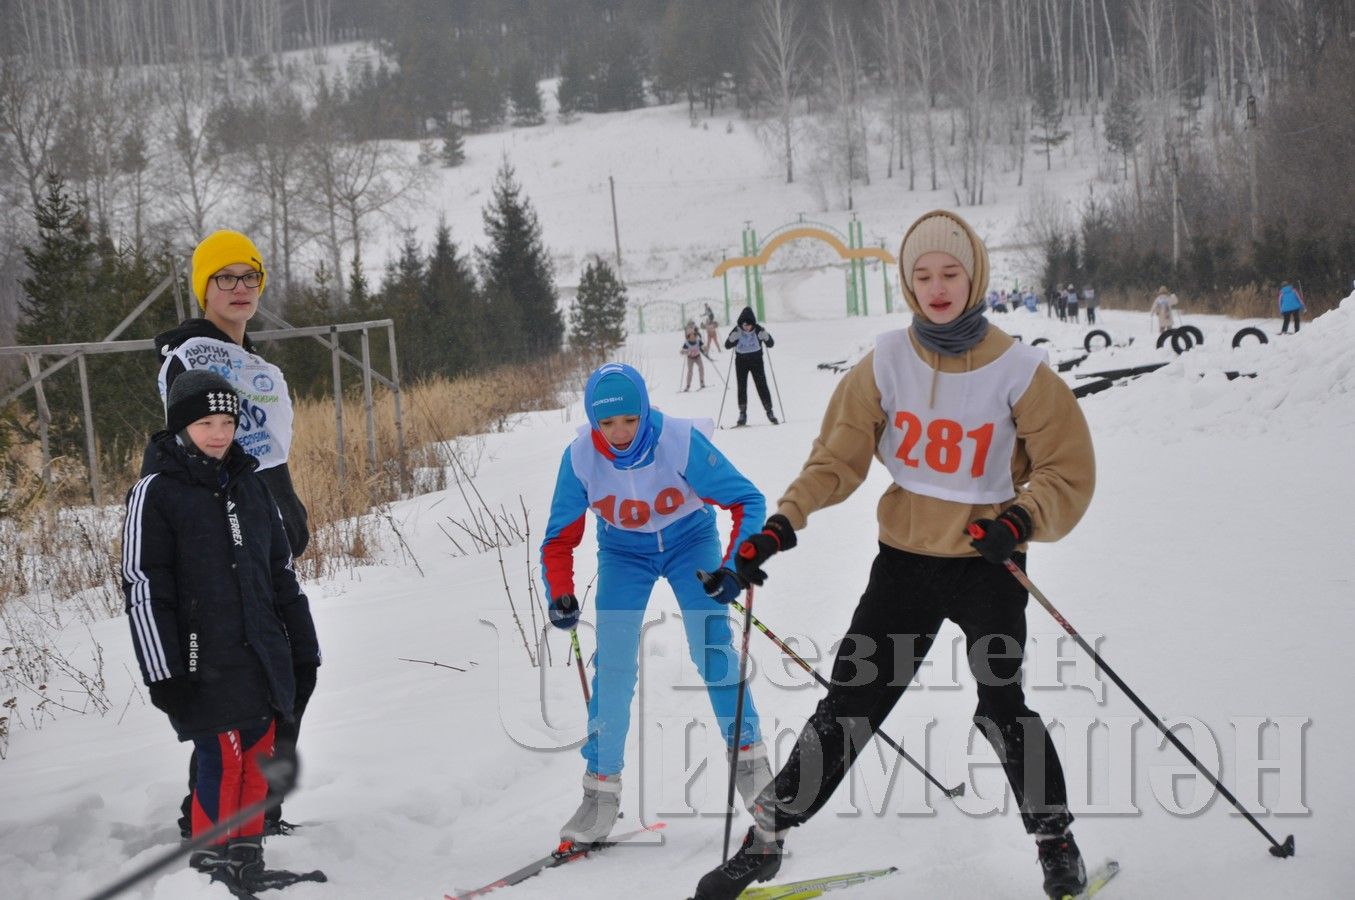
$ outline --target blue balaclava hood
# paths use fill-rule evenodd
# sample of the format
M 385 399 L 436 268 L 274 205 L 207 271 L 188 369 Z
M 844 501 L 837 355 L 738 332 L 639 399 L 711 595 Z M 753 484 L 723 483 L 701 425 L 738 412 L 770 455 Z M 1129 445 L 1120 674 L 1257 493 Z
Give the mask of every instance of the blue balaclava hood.
M 600 434 L 598 420 L 620 415 L 634 415 L 639 417 L 635 438 L 624 451 L 611 447 L 615 463 L 621 468 L 633 468 L 648 461 L 658 434 L 656 416 L 652 416 L 647 390 L 642 376 L 633 368 L 624 364 L 608 363 L 598 368 L 590 375 L 584 391 L 584 407 L 592 429 Z

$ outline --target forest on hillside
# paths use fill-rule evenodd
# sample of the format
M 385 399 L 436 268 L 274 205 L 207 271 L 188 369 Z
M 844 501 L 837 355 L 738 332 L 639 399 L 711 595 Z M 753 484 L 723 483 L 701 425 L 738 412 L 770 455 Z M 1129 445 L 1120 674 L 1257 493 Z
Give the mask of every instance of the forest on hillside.
M 401 259 L 368 260 L 374 235 L 399 235 L 401 213 L 426 195 L 438 167 L 460 164 L 467 134 L 540 125 L 548 114 L 567 124 L 587 114 L 680 102 L 692 118 L 738 115 L 758 124 L 771 168 L 794 183 L 808 155 L 835 160 L 833 206 L 851 209 L 853 186 L 894 178 L 902 191 L 942 191 L 957 208 L 983 205 L 1004 154 L 1021 182 L 1030 166 L 1050 170 L 1074 120 L 1089 124 L 1109 189 L 1075 215 L 1035 208 L 1024 224 L 1028 240 L 1043 248 L 1049 282 L 1076 279 L 1129 288 L 1168 282 L 1202 297 L 1261 290 L 1299 272 L 1310 293 L 1344 296 L 1355 262 L 1355 79 L 1355 0 L 760 0 L 744 3 L 702 0 L 0 0 L 0 331 L 0 343 L 95 339 L 80 308 L 155 285 L 201 236 L 226 221 L 255 235 L 271 264 L 269 302 L 298 322 L 398 313 L 398 303 L 429 294 L 459 309 L 443 317 L 451 330 L 479 304 L 493 273 L 452 246 L 422 250 L 407 240 Z M 58 236 L 43 230 L 57 180 L 74 210 L 62 220 L 93 247 L 85 286 L 62 312 L 39 309 L 54 292 L 33 279 L 31 252 Z M 454 296 L 429 287 L 438 258 L 455 260 Z M 382 284 L 366 284 L 363 261 L 388 264 Z

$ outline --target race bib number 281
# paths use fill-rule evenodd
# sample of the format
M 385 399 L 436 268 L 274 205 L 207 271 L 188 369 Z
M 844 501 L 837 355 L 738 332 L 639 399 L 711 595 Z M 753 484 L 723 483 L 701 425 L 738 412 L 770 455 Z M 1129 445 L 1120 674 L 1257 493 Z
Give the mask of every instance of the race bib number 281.
M 904 410 L 895 413 L 893 424 L 903 432 L 899 446 L 895 454 L 909 468 L 924 466 L 936 472 L 949 475 L 958 472 L 967 460 L 969 475 L 977 480 L 984 475 L 994 431 L 994 424 L 989 422 L 967 432 L 959 422 L 944 418 L 933 419 L 925 422 L 915 413 Z

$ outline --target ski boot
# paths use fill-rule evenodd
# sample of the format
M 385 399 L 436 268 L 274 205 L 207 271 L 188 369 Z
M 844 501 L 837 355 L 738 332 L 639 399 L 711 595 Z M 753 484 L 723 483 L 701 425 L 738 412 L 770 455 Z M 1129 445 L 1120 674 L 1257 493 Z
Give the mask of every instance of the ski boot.
M 694 900 L 735 900 L 753 881 L 764 882 L 773 878 L 780 869 L 784 840 L 764 840 L 759 835 L 757 827 L 753 825 L 748 831 L 739 850 L 724 864 L 706 874 L 698 884 Z
M 229 863 L 226 846 L 222 844 L 203 848 L 193 851 L 189 857 L 189 866 L 197 871 L 209 874 L 219 869 L 224 869 Z
M 591 772 L 585 772 L 582 782 L 584 794 L 580 807 L 560 831 L 561 843 L 570 842 L 577 846 L 595 843 L 603 841 L 611 831 L 619 815 L 621 783 L 620 775 L 601 776 Z
M 1065 832 L 1062 834 L 1037 838 L 1038 857 L 1044 876 L 1043 886 L 1047 896 L 1056 900 L 1077 895 L 1086 888 L 1087 878 L 1085 866 L 1078 847 L 1071 833 Z
M 736 427 L 746 426 L 747 422 L 747 414 L 746 407 L 740 407 L 738 419 L 736 423 Z
M 775 425 L 779 424 L 779 421 L 775 415 L 771 407 L 769 405 L 766 409 L 767 418 L 771 424 Z
M 743 801 L 744 806 L 751 813 L 754 809 L 754 802 L 763 789 L 771 782 L 773 777 L 769 764 L 765 745 L 760 741 L 740 747 L 738 762 L 735 771 L 735 782 L 736 788 Z M 732 749 L 728 754 L 732 760 L 733 754 Z
M 261 837 L 232 838 L 227 844 L 228 864 L 233 873 L 235 883 L 244 889 L 251 891 L 259 889 L 265 872 Z

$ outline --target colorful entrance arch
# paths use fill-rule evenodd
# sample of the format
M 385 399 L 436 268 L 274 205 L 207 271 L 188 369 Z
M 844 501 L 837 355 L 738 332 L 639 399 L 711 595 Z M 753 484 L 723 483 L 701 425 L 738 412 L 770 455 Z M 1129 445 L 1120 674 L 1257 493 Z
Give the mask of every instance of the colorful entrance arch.
M 835 228 L 821 223 L 805 222 L 802 215 L 797 222 L 784 225 L 774 230 L 760 243 L 751 224 L 746 224 L 742 237 L 742 256 L 724 259 L 714 270 L 713 275 L 724 279 L 726 322 L 731 318 L 728 275 L 731 270 L 743 268 L 745 280 L 745 295 L 760 320 L 766 318 L 760 271 L 779 247 L 792 241 L 804 239 L 818 240 L 831 246 L 838 255 L 849 263 L 846 291 L 847 315 L 868 315 L 866 280 L 866 262 L 872 259 L 880 261 L 885 294 L 886 312 L 893 312 L 893 301 L 888 278 L 888 268 L 896 263 L 895 257 L 882 247 L 864 247 L 862 223 L 854 219 L 848 223 L 848 232 L 845 236 Z

